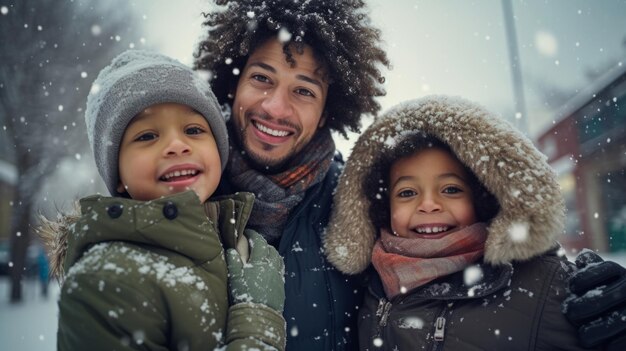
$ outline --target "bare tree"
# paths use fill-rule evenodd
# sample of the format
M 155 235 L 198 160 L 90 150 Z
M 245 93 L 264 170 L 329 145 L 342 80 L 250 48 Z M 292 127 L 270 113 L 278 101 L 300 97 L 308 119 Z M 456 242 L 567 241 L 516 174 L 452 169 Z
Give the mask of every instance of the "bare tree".
M 74 157 L 78 151 L 88 148 L 84 131 L 84 106 L 91 83 L 100 69 L 110 62 L 113 56 L 128 48 L 140 22 L 127 1 L 40 0 L 34 1 L 25 0 L 8 2 L 0 0 L 0 110 L 6 125 L 0 132 L 9 139 L 10 151 L 14 152 L 18 174 L 18 181 L 15 191 L 11 229 L 11 277 L 12 285 L 10 300 L 17 303 L 22 297 L 21 281 L 24 275 L 26 250 L 30 239 L 37 194 L 48 175 L 52 174 L 61 160 L 66 157 Z

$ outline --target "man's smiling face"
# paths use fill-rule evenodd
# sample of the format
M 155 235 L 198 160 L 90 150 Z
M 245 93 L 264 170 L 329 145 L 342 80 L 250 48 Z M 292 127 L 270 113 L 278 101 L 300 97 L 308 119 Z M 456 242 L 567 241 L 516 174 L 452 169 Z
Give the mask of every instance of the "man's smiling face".
M 306 45 L 302 54 L 297 53 L 293 46 L 291 52 L 296 63 L 293 67 L 286 61 L 282 43 L 275 39 L 270 39 L 255 50 L 248 60 L 239 79 L 232 108 L 233 118 L 236 129 L 236 136 L 249 157 L 257 166 L 274 168 L 279 167 L 287 162 L 307 145 L 317 131 L 324 123 L 323 113 L 328 91 L 328 84 L 323 75 L 324 71 L 314 57 L 312 49 Z

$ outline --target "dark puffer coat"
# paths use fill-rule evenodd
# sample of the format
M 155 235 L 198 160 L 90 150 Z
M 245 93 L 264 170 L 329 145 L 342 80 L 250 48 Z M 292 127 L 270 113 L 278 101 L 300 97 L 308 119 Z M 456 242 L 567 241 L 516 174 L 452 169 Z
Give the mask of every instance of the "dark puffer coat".
M 460 160 L 474 172 L 480 181 L 497 199 L 501 206 L 500 212 L 489 222 L 484 258 L 480 265 L 483 276 L 477 285 L 465 286 L 462 271 L 443 277 L 390 300 L 385 295 L 379 278 L 373 268 L 369 288 L 359 315 L 359 333 L 360 349 L 368 350 L 580 350 L 574 328 L 561 312 L 560 305 L 566 294 L 566 282 L 574 270 L 573 265 L 567 261 L 555 240 L 563 228 L 564 207 L 556 177 L 543 156 L 528 140 L 507 123 L 479 106 L 458 98 L 435 96 L 408 102 L 386 113 L 359 138 L 340 178 L 335 199 L 335 206 L 325 241 L 325 249 L 331 262 L 341 271 L 352 274 L 362 272 L 369 266 L 373 245 L 379 234 L 368 215 L 370 201 L 363 187 L 363 181 L 375 159 L 383 148 L 393 145 L 407 133 L 420 131 L 431 134 L 447 143 Z
M 277 245 L 278 252 L 284 258 L 285 268 L 285 309 L 283 315 L 287 323 L 287 350 L 310 351 L 329 350 L 356 350 L 358 346 L 356 327 L 358 310 L 361 303 L 365 286 L 361 275 L 351 275 L 340 272 L 327 262 L 322 247 L 322 237 L 329 219 L 333 195 L 341 169 L 342 161 L 337 157 L 331 166 L 324 180 L 307 190 L 305 197 L 297 207 L 291 211 L 282 235 Z M 220 186 L 220 193 L 230 193 L 246 189 L 234 189 L 223 176 Z

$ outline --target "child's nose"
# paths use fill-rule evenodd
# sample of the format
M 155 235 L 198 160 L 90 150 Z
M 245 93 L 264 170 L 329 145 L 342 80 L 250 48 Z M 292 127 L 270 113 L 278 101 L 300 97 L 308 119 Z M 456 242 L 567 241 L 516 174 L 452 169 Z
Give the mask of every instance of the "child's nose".
M 169 141 L 164 151 L 165 156 L 175 156 L 180 155 L 187 154 L 191 153 L 191 148 L 182 138 L 178 137 L 172 137 Z
M 424 213 L 438 212 L 441 211 L 441 205 L 431 196 L 427 196 L 419 203 L 418 207 L 418 211 Z

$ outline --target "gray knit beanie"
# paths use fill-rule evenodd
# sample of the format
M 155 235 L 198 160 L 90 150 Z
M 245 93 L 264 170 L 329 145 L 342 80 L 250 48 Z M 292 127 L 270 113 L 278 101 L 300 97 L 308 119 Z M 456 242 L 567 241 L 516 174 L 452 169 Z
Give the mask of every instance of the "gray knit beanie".
M 217 145 L 223 170 L 228 159 L 229 142 L 225 121 L 219 105 L 208 83 L 188 67 L 175 60 L 157 53 L 138 50 L 129 50 L 114 58 L 112 63 L 101 71 L 94 82 L 87 100 L 85 119 L 89 140 L 98 170 L 112 196 L 120 196 L 116 189 L 119 183 L 118 160 L 120 145 L 125 129 L 134 116 L 150 106 L 162 103 L 177 103 L 189 106 L 204 116 L 208 122 Z

